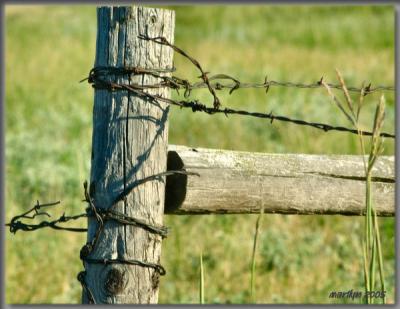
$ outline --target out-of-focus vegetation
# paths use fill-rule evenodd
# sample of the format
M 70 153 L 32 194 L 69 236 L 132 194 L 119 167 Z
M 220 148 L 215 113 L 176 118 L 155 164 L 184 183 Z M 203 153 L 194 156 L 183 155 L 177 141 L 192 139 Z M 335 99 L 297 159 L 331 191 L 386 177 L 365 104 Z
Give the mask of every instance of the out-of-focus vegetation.
M 87 84 L 79 82 L 93 66 L 96 35 L 96 10 L 94 6 L 19 6 L 6 6 L 5 50 L 6 76 L 6 189 L 6 220 L 30 208 L 37 199 L 44 202 L 61 199 L 69 214 L 81 212 L 85 206 L 82 202 L 82 182 L 89 177 L 93 91 Z M 326 81 L 336 81 L 334 68 L 341 70 L 348 85 L 360 86 L 362 81 L 394 85 L 394 8 L 385 6 L 212 6 L 202 5 L 169 7 L 176 11 L 175 43 L 199 60 L 205 69 L 214 73 L 227 73 L 243 81 L 262 82 L 267 74 L 269 79 L 305 82 L 315 82 L 323 76 Z M 335 216 L 299 216 L 265 215 L 260 230 L 255 280 L 256 300 L 260 303 L 325 303 L 358 302 L 350 299 L 332 299 L 328 297 L 331 291 L 363 290 L 362 240 L 363 218 Z M 160 284 L 160 303 L 198 303 L 199 255 L 203 252 L 205 303 L 249 303 L 251 252 L 256 215 L 211 215 L 206 216 L 165 216 L 165 224 L 171 227 L 171 234 L 163 243 L 162 264 L 168 269 Z M 210 116 L 172 108 L 170 119 L 169 143 L 212 148 L 285 153 L 358 154 L 357 136 L 341 133 L 328 133 L 291 124 L 220 115 Z M 6 234 L 6 303 L 80 303 L 81 287 L 75 276 L 82 268 L 78 253 L 86 239 L 85 235 L 45 229 L 30 233 Z M 324 90 L 271 88 L 266 96 L 265 91 L 240 89 L 231 95 L 219 93 L 223 105 L 261 111 L 338 125 L 347 125 L 346 120 L 330 101 Z M 394 303 L 394 218 L 380 219 L 388 301 Z M 367 95 L 361 121 L 363 128 L 370 129 L 373 121 L 373 111 L 380 95 Z M 184 58 L 174 55 L 178 75 L 194 79 L 199 73 Z M 394 132 L 394 93 L 386 93 L 387 111 L 384 131 Z M 212 99 L 206 90 L 193 92 L 200 100 L 211 104 Z M 394 141 L 386 139 L 385 154 L 394 155 Z M 75 225 L 86 226 L 83 220 Z

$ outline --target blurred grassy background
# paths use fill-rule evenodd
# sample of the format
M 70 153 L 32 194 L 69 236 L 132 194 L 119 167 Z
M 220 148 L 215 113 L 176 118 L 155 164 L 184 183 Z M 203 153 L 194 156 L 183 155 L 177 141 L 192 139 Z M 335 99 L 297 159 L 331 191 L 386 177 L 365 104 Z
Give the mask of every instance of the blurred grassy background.
M 39 199 L 44 202 L 61 199 L 69 214 L 81 212 L 85 206 L 82 202 L 82 182 L 89 177 L 93 91 L 87 84 L 78 83 L 93 66 L 96 35 L 96 11 L 94 6 L 6 6 L 6 220 L 28 209 Z M 262 82 L 266 73 L 270 79 L 315 83 L 322 75 L 327 81 L 336 82 L 334 69 L 339 67 L 349 85 L 361 86 L 362 81 L 394 85 L 394 8 L 386 6 L 236 6 L 215 6 L 203 5 L 170 7 L 176 11 L 175 43 L 199 60 L 205 69 L 214 73 L 227 73 L 243 81 Z M 256 297 L 258 303 L 338 303 L 355 301 L 328 298 L 330 291 L 363 290 L 361 239 L 364 218 L 335 216 L 297 216 L 265 215 L 261 231 L 257 260 Z M 160 303 L 198 303 L 199 253 L 204 252 L 205 282 L 205 302 L 210 303 L 245 303 L 249 301 L 251 251 L 256 215 L 209 216 L 165 216 L 166 225 L 172 228 L 170 235 L 163 243 L 162 263 L 168 270 L 160 285 Z M 290 124 L 238 117 L 210 116 L 172 108 L 170 119 L 170 143 L 215 148 L 282 153 L 357 154 L 357 137 L 341 133 L 327 133 Z M 80 303 L 81 287 L 75 276 L 82 268 L 78 253 L 86 239 L 85 235 L 45 229 L 31 233 L 6 234 L 6 303 Z M 271 88 L 267 96 L 263 90 L 238 90 L 231 96 L 219 93 L 223 105 L 286 115 L 297 118 L 347 126 L 346 120 L 329 100 L 324 90 Z M 381 219 L 388 301 L 394 302 L 394 218 Z M 182 57 L 175 55 L 176 75 L 195 78 L 199 73 Z M 362 122 L 366 130 L 372 126 L 372 111 L 380 95 L 367 96 Z M 385 93 L 387 101 L 386 131 L 394 132 L 394 93 Z M 193 94 L 206 103 L 213 102 L 206 91 L 199 90 Z M 385 154 L 394 155 L 394 142 L 387 139 Z M 84 221 L 75 225 L 86 226 Z

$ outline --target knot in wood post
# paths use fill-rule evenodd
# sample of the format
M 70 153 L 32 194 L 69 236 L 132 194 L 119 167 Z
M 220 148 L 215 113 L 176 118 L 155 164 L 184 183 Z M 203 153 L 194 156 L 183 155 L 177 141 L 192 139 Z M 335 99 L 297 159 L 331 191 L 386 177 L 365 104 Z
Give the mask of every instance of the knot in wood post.
M 123 292 L 124 287 L 126 278 L 125 277 L 125 273 L 119 268 L 111 267 L 113 268 L 110 268 L 107 274 L 104 286 L 105 292 L 106 290 L 107 295 L 112 296 L 114 296 Z

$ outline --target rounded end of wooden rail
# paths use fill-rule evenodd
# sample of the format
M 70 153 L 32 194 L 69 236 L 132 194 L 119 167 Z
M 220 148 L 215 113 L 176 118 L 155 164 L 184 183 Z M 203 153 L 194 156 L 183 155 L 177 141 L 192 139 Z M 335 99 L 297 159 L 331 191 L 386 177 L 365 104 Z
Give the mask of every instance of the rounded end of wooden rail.
M 186 197 L 187 179 L 188 176 L 183 174 L 174 174 L 166 177 L 165 202 L 164 208 L 164 212 L 167 214 L 176 212 L 182 204 Z M 184 164 L 178 153 L 175 151 L 168 151 L 167 162 L 167 170 L 180 170 L 184 168 Z

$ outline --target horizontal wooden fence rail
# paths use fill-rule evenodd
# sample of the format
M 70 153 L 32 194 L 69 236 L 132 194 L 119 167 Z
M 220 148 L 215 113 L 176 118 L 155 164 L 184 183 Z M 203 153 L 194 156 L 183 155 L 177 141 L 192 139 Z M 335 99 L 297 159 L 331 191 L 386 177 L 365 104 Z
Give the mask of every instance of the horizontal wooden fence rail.
M 165 214 L 199 214 L 258 213 L 263 206 L 265 213 L 296 214 L 324 214 L 363 215 L 365 208 L 365 181 L 362 157 L 353 155 L 317 155 L 295 154 L 270 154 L 208 149 L 169 145 L 168 160 L 168 170 L 175 170 L 183 168 L 188 171 L 197 173 L 201 176 L 185 175 L 172 175 L 167 177 L 166 189 Z M 381 156 L 376 163 L 373 172 L 373 200 L 378 216 L 395 216 L 395 177 L 393 156 Z

